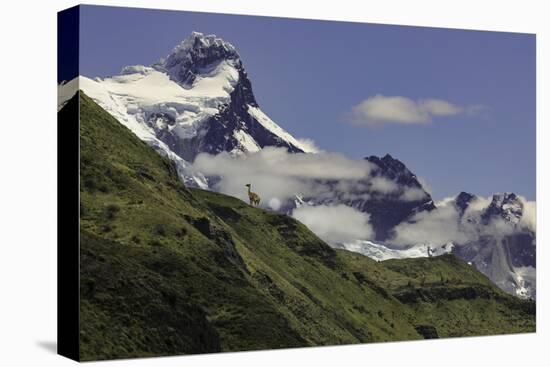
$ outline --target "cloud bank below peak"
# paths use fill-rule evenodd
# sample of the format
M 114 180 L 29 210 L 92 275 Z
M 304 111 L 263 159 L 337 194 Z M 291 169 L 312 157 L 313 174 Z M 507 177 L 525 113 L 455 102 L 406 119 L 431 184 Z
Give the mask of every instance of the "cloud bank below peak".
M 459 106 L 446 100 L 431 98 L 415 100 L 402 96 L 386 96 L 377 94 L 362 101 L 358 104 L 352 107 L 345 117 L 345 121 L 358 126 L 367 126 L 372 127 L 392 124 L 393 125 L 424 125 L 432 123 L 435 117 L 447 117 L 459 115 L 470 115 L 477 114 L 487 108 L 481 105 Z
M 526 231 L 536 232 L 536 202 L 528 200 L 518 195 L 518 203 L 521 207 L 521 215 L 516 219 L 508 220 L 500 216 L 494 216 L 485 224 L 483 220 L 483 215 L 490 205 L 493 198 L 475 197 L 463 213 L 457 206 L 454 197 L 444 199 L 436 203 L 437 209 L 418 213 L 412 217 L 409 221 L 401 223 L 394 228 L 394 237 L 388 241 L 395 246 L 424 243 L 431 244 L 443 244 L 451 242 L 455 245 L 461 245 L 480 241 L 481 237 L 488 236 L 495 238 L 501 238 L 505 236 L 522 233 Z
M 352 241 L 358 239 L 371 238 L 375 235 L 369 222 L 370 218 L 369 214 L 361 212 L 349 206 L 339 204 L 337 205 L 302 206 L 293 210 L 292 216 L 303 223 L 313 232 L 322 239 L 331 244 L 337 244 Z
M 286 148 L 266 147 L 260 151 L 239 155 L 234 155 L 224 152 L 214 155 L 203 153 L 199 155 L 188 169 L 195 172 L 200 172 L 210 178 L 211 189 L 248 201 L 245 184 L 252 183 L 252 190 L 261 197 L 260 206 L 277 210 L 288 207 L 297 197 L 307 202 L 313 200 L 314 204 L 362 201 L 378 197 L 390 197 L 394 200 L 409 202 L 428 198 L 426 192 L 419 187 L 402 184 L 398 180 L 381 175 L 381 167 L 365 159 L 352 159 L 341 154 L 322 151 L 315 154 L 297 153 L 289 153 Z

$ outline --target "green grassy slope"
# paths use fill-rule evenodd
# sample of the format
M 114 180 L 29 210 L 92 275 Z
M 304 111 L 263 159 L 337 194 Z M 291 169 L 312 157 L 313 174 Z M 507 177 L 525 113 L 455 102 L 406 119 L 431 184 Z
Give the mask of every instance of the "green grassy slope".
M 453 257 L 377 262 L 358 254 L 332 249 L 300 223 L 286 216 L 251 207 L 238 199 L 211 192 L 184 188 L 172 163 L 155 152 L 81 92 L 80 101 L 74 99 L 70 103 L 80 103 L 81 130 L 81 355 L 83 360 L 177 354 L 293 347 L 413 339 L 438 336 L 480 335 L 534 330 L 534 307 L 532 303 L 517 300 L 501 292 L 476 270 Z

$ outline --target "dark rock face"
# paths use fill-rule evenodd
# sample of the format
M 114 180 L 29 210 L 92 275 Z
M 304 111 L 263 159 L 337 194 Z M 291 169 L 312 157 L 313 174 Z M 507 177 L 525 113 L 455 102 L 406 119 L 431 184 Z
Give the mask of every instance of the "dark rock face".
M 456 197 L 455 201 L 455 205 L 459 211 L 460 215 L 463 215 L 465 211 L 473 199 L 474 200 L 476 197 L 470 193 L 462 192 Z
M 252 136 L 261 149 L 267 146 L 282 147 L 287 148 L 288 151 L 294 153 L 303 152 L 301 149 L 282 139 L 268 130 L 253 117 L 248 111 L 249 105 L 253 107 L 258 107 L 252 92 L 251 84 L 244 69 L 239 69 L 239 82 L 231 94 L 231 102 L 219 113 L 203 124 L 208 127 L 203 137 L 197 138 L 202 141 L 198 143 L 198 151 L 213 154 L 217 154 L 224 151 L 229 152 L 235 149 L 239 149 L 239 142 L 232 133 L 236 131 L 243 131 Z
M 178 140 L 177 136 L 173 135 L 167 127 L 175 125 L 175 119 L 168 114 L 164 113 L 152 113 L 146 122 L 148 126 L 156 132 L 156 136 L 173 150 L 178 144 Z
M 219 62 L 225 60 L 234 60 L 237 64 L 242 66 L 237 51 L 232 45 L 213 35 L 207 36 L 197 32 L 193 32 L 191 36 L 178 45 L 167 58 L 153 65 L 157 69 L 165 72 L 175 81 L 185 87 L 191 87 L 198 74 L 204 74 L 215 69 Z
M 376 235 L 374 240 L 381 241 L 386 240 L 392 236 L 392 229 L 401 222 L 405 221 L 417 213 L 423 211 L 432 211 L 435 207 L 431 199 L 424 201 L 419 201 L 405 202 L 390 196 L 376 198 L 359 202 L 352 202 L 351 205 L 362 211 L 370 214 L 370 221 L 374 229 Z
M 513 193 L 504 193 L 502 194 L 497 194 L 493 195 L 493 198 L 491 203 L 482 215 L 482 219 L 484 224 L 488 224 L 492 218 L 498 217 L 506 220 L 514 222 L 518 220 L 522 217 L 523 211 L 523 205 L 517 196 Z
M 506 238 L 506 242 L 511 258 L 511 262 L 514 267 L 520 267 L 529 266 L 536 267 L 536 243 L 535 234 L 531 232 L 524 233 L 520 233 L 509 236 Z
M 303 152 L 302 150 L 272 133 L 256 120 L 248 111 L 249 106 L 258 107 L 252 92 L 251 84 L 244 69 L 239 69 L 239 81 L 231 95 L 231 103 L 222 108 L 218 114 L 203 122 L 201 132 L 191 139 L 178 139 L 174 145 L 174 151 L 185 160 L 192 162 L 199 153 L 217 154 L 223 152 L 229 152 L 241 149 L 239 140 L 235 137 L 234 132 L 242 131 L 252 136 L 260 148 L 268 146 L 283 147 L 293 153 Z M 164 138 L 167 142 L 172 140 Z
M 453 249 L 453 254 L 470 263 L 502 289 L 510 294 L 519 295 L 518 290 L 525 288 L 529 288 L 529 294 L 520 295 L 524 297 L 534 297 L 536 293 L 535 284 L 531 284 L 528 280 L 521 282 L 515 275 L 515 269 L 524 259 L 516 257 L 515 252 L 525 252 L 524 256 L 529 259 L 529 254 L 533 254 L 530 249 L 535 247 L 523 242 L 512 240 L 510 236 L 499 238 L 492 236 L 482 236 L 478 240 L 456 246 Z M 513 250 L 511 245 L 514 241 Z
M 374 195 L 371 199 L 358 202 L 349 203 L 354 207 L 370 214 L 372 224 L 376 234 L 375 240 L 383 241 L 389 238 L 392 234 L 391 230 L 400 223 L 410 218 L 415 214 L 424 211 L 430 211 L 436 208 L 429 193 L 425 191 L 415 175 L 400 161 L 387 154 L 381 158 L 374 156 L 367 157 L 366 160 L 376 165 L 379 169 L 373 172 L 373 177 L 381 177 L 395 181 L 401 187 L 405 189 L 417 189 L 423 191 L 423 197 L 420 199 L 407 201 L 394 194 L 378 195 Z
M 417 188 L 422 188 L 422 186 L 417 179 L 417 177 L 400 161 L 394 158 L 391 155 L 387 154 L 381 158 L 374 156 L 366 157 L 365 159 L 379 167 L 379 169 L 373 173 L 373 177 L 380 176 L 394 180 L 400 185 Z
M 464 260 L 474 263 L 480 271 L 491 277 L 491 274 L 497 275 L 496 272 L 512 271 L 516 267 L 536 267 L 536 244 L 535 233 L 527 231 L 504 236 L 500 239 L 493 236 L 482 236 L 476 241 L 454 247 L 452 252 Z
M 425 338 L 423 339 L 435 339 L 439 338 L 439 336 L 435 327 L 430 325 L 417 325 L 419 326 L 415 326 L 415 329 L 418 333 L 419 334 Z

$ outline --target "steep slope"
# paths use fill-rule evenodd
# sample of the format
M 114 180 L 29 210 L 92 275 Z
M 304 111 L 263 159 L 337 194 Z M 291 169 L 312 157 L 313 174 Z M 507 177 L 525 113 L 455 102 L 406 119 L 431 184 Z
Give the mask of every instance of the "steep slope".
M 80 103 L 81 123 L 81 352 L 83 360 L 96 359 L 337 344 L 417 339 L 437 336 L 481 335 L 534 330 L 534 303 L 517 300 L 499 290 L 473 268 L 451 257 L 443 257 L 419 263 L 409 260 L 380 263 L 358 254 L 332 249 L 301 224 L 287 216 L 251 207 L 236 198 L 183 186 L 172 162 L 154 151 L 81 92 L 68 103 Z M 426 298 L 420 306 L 401 295 L 404 286 L 424 293 L 435 288 L 432 279 L 439 279 L 441 273 L 454 275 L 459 281 L 437 285 L 441 292 L 453 293 L 453 297 Z M 441 316 L 436 320 L 426 315 L 423 307 L 431 307 Z M 459 314 L 466 307 L 473 324 Z M 455 291 L 462 288 L 482 290 L 476 293 Z M 465 322 L 468 327 L 453 331 L 459 322 Z
M 81 106 L 81 251 L 83 255 L 81 267 L 82 326 L 81 335 L 82 359 L 107 358 L 209 352 L 221 350 L 258 349 L 280 345 L 304 345 L 303 339 L 293 331 L 266 298 L 250 284 L 242 259 L 235 249 L 235 242 L 219 219 L 205 211 L 179 180 L 172 162 L 156 153 L 82 94 Z M 186 308 L 203 310 L 190 323 Z M 216 331 L 205 337 L 195 334 L 197 328 Z M 270 323 L 269 332 L 256 327 L 263 322 Z M 107 327 L 110 331 L 106 337 L 104 331 Z M 187 343 L 197 339 L 203 342 Z

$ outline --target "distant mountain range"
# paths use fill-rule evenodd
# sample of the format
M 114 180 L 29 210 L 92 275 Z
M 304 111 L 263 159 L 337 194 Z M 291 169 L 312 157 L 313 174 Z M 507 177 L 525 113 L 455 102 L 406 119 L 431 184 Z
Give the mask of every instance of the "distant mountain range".
M 536 298 L 536 237 L 534 227 L 524 221 L 527 216 L 526 203 L 513 193 L 494 194 L 490 200 L 479 198 L 471 194 L 463 192 L 453 198 L 437 204 L 427 213 L 420 212 L 410 215 L 391 230 L 400 232 L 405 227 L 424 229 L 426 240 L 412 244 L 395 242 L 383 244 L 365 240 L 357 240 L 337 246 L 358 252 L 379 260 L 394 258 L 402 258 L 435 256 L 447 253 L 452 253 L 463 259 L 485 274 L 502 289 L 521 298 Z M 461 235 L 454 241 L 430 241 L 429 229 L 433 225 L 438 225 L 442 231 L 458 231 Z M 445 220 L 429 220 L 443 216 Z M 426 221 L 428 225 L 422 227 L 422 221 Z M 448 216 L 450 212 L 459 214 Z
M 306 141 L 295 138 L 267 116 L 261 109 L 254 96 L 251 83 L 240 57 L 234 46 L 218 37 L 195 32 L 176 46 L 168 56 L 149 66 L 136 65 L 123 68 L 121 75 L 93 79 L 83 76 L 59 85 L 59 109 L 80 89 L 100 106 L 158 152 L 174 161 L 180 176 L 187 186 L 213 190 L 216 178 L 207 176 L 193 167 L 192 163 L 199 153 L 217 154 L 224 152 L 237 156 L 257 152 L 266 147 L 281 147 L 292 153 L 316 153 Z M 378 259 L 415 256 L 428 256 L 428 246 L 438 253 L 452 252 L 474 265 L 507 292 L 523 297 L 534 297 L 536 293 L 535 270 L 535 231 L 518 225 L 524 214 L 522 201 L 514 194 L 495 194 L 487 208 L 469 210 L 471 203 L 479 201 L 473 194 L 460 193 L 452 204 L 464 215 L 457 218 L 456 225 L 475 234 L 461 242 L 432 243 L 428 241 L 416 243 L 395 243 L 397 230 L 413 223 L 428 213 L 438 213 L 442 211 L 415 175 L 399 160 L 387 155 L 383 157 L 372 156 L 365 158 L 374 168 L 369 176 L 359 181 L 361 189 L 351 195 L 337 181 L 328 183 L 332 188 L 331 196 L 299 196 L 283 204 L 280 210 L 289 213 L 299 205 L 321 205 L 344 204 L 369 214 L 374 233 L 372 238 L 333 245 L 364 253 Z M 494 223 L 495 217 L 516 229 L 502 236 L 488 230 Z M 372 190 L 376 178 L 391 182 L 397 188 L 389 192 Z

